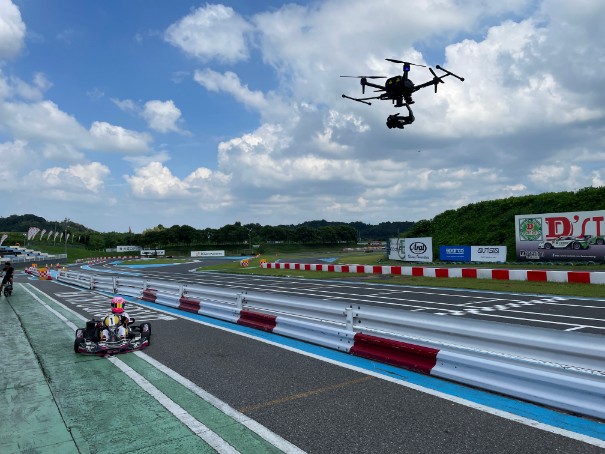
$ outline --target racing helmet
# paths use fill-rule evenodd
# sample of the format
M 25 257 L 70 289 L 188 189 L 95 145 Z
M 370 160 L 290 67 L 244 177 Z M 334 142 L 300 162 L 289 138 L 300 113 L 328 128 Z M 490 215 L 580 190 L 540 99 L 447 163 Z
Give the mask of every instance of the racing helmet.
M 109 315 L 104 318 L 104 319 L 103 323 L 104 327 L 109 328 L 115 327 L 119 325 L 120 324 L 120 320 L 118 316 L 116 315 Z
M 112 313 L 116 314 L 120 314 L 124 312 L 125 302 L 125 300 L 121 297 L 114 297 L 111 302 L 111 309 Z

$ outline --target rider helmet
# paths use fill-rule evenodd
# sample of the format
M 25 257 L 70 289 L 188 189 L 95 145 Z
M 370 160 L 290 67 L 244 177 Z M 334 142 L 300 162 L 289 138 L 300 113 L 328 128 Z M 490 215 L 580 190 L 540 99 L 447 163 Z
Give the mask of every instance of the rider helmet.
M 111 302 L 111 309 L 112 313 L 116 314 L 120 314 L 124 312 L 125 302 L 125 300 L 121 297 L 114 297 Z
M 111 328 L 119 325 L 120 321 L 119 317 L 116 315 L 110 315 L 106 316 L 103 322 L 104 326 L 107 328 Z

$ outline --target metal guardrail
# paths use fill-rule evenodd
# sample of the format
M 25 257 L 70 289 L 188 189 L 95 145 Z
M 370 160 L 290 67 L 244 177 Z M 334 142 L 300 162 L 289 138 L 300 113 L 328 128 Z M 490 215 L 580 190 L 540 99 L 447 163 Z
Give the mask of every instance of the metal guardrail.
M 531 401 L 605 420 L 605 336 L 552 330 L 527 326 L 404 311 L 395 309 L 342 303 L 332 301 L 235 290 L 117 276 L 111 277 L 60 271 L 57 280 L 74 285 L 110 293 L 119 293 L 206 316 L 254 327 L 315 344 L 364 356 L 363 348 L 373 350 L 368 357 L 396 364 L 412 364 L 412 369 L 436 376 Z M 414 367 L 416 360 L 424 365 Z

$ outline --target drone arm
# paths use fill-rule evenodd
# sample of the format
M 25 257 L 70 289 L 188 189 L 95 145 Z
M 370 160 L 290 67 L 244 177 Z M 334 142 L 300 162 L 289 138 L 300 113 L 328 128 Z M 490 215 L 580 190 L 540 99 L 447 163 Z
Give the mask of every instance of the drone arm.
M 385 90 L 385 87 L 380 85 L 365 81 L 361 84 L 364 86 L 367 86 L 375 88 L 382 90 Z
M 371 103 L 370 102 L 366 102 L 365 99 L 377 99 L 376 97 L 370 98 L 361 98 L 363 99 L 355 98 L 351 97 L 344 94 L 342 94 L 342 97 L 348 99 L 349 99 L 362 103 L 369 105 L 371 105 Z
M 436 65 L 436 69 L 438 69 L 448 74 L 445 75 L 451 75 L 455 77 L 461 81 L 464 81 L 465 79 L 445 69 L 439 65 Z M 446 76 L 441 76 L 444 77 Z

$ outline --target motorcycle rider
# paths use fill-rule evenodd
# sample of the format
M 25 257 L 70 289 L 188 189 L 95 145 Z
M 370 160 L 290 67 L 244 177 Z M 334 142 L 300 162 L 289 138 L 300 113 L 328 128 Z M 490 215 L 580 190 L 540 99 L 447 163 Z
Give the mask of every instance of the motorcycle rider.
M 125 339 L 128 335 L 128 324 L 131 322 L 129 314 L 124 310 L 125 306 L 125 302 L 124 298 L 117 296 L 112 299 L 111 304 L 111 314 L 107 315 L 103 320 L 103 326 L 104 328 L 101 334 L 101 341 L 106 341 L 109 337 L 109 329 L 117 326 L 120 339 Z

